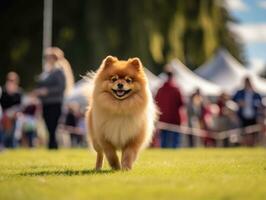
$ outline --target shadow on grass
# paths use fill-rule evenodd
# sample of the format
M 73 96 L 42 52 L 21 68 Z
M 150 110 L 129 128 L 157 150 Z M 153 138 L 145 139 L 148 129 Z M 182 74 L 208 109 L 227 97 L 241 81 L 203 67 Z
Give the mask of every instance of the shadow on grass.
M 115 172 L 115 170 L 104 170 L 98 171 L 93 169 L 91 170 L 72 170 L 66 169 L 68 170 L 63 170 L 45 171 L 27 172 L 21 173 L 18 175 L 23 176 L 76 176 L 87 175 L 110 174 Z

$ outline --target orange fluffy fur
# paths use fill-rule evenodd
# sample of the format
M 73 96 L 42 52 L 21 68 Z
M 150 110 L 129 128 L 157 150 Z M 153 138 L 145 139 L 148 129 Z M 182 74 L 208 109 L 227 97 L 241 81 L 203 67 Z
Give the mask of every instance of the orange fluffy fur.
M 148 81 L 144 72 L 141 61 L 137 58 L 128 59 L 127 61 L 119 60 L 115 57 L 109 56 L 104 59 L 100 67 L 96 73 L 94 79 L 92 92 L 89 103 L 89 108 L 87 113 L 88 129 L 91 143 L 97 154 L 96 165 L 96 169 L 99 170 L 102 168 L 104 154 L 113 169 L 120 169 L 127 170 L 131 169 L 133 164 L 137 157 L 140 150 L 144 147 L 148 145 L 151 139 L 154 127 L 154 123 L 156 118 L 156 108 L 153 102 L 152 96 L 148 86 Z M 122 152 L 121 163 L 117 155 L 117 150 L 121 150 Z M 119 89 L 119 84 L 122 85 L 123 89 Z

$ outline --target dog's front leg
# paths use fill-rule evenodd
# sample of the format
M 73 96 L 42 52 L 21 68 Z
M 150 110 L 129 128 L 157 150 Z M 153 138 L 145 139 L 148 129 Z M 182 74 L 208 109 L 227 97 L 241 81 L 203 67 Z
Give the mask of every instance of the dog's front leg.
M 134 162 L 136 160 L 138 152 L 138 150 L 133 147 L 128 146 L 128 147 L 125 148 L 122 152 L 122 158 L 121 160 L 122 170 L 131 170 Z
M 143 144 L 145 135 L 144 131 L 141 131 L 138 135 L 125 146 L 122 150 L 122 158 L 121 160 L 122 170 L 128 170 L 132 169 L 133 164 L 137 158 L 139 152 L 142 144 Z
M 102 151 L 98 151 L 97 154 L 96 163 L 95 170 L 99 171 L 100 170 L 102 169 L 103 163 L 103 152 Z
M 121 168 L 118 156 L 117 155 L 115 147 L 109 142 L 103 139 L 101 142 L 102 142 L 102 146 L 104 151 L 104 153 L 108 161 L 108 162 L 112 169 L 117 170 L 121 169 Z

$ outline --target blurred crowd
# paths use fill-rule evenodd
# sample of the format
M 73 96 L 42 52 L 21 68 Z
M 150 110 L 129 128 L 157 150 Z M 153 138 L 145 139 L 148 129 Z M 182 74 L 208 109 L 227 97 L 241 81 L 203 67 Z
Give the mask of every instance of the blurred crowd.
M 6 77 L 6 83 L 1 87 L 0 98 L 0 149 L 6 148 L 27 147 L 36 147 L 46 144 L 49 149 L 57 149 L 59 142 L 62 146 L 81 147 L 87 146 L 87 138 L 84 119 L 84 110 L 75 102 L 64 103 L 65 96 L 70 92 L 73 87 L 74 81 L 73 75 L 70 64 L 66 59 L 62 50 L 56 47 L 46 49 L 44 60 L 45 64 L 42 73 L 37 77 L 35 89 L 25 95 L 23 91 L 19 86 L 19 77 L 17 73 L 13 72 L 9 72 Z
M 263 104 L 261 95 L 255 91 L 248 76 L 243 81 L 243 88 L 232 95 L 222 93 L 216 98 L 203 96 L 199 88 L 197 89 L 189 96 L 184 95 L 174 80 L 174 72 L 170 70 L 165 70 L 167 78 L 163 84 L 157 91 L 154 97 L 160 111 L 160 115 L 159 120 L 154 138 L 151 145 L 154 147 L 169 148 L 205 146 L 210 147 L 250 146 L 265 145 L 265 108 Z M 65 147 L 87 147 L 88 141 L 84 117 L 85 109 L 76 101 L 66 102 L 65 98 L 73 88 L 74 82 L 73 74 L 69 63 L 65 57 L 63 51 L 56 47 L 51 47 L 46 50 L 44 59 L 45 63 L 42 73 L 36 79 L 36 88 L 25 95 L 20 85 L 20 80 L 18 74 L 14 72 L 9 72 L 6 77 L 6 83 L 1 87 L 0 94 L 0 150 L 4 148 L 29 147 L 39 147 L 45 145 L 50 149 L 56 149 L 60 146 Z
M 243 88 L 237 91 L 231 96 L 223 92 L 217 98 L 209 98 L 202 95 L 200 89 L 196 89 L 189 97 L 185 97 L 181 92 L 178 86 L 173 79 L 174 73 L 168 70 L 166 73 L 168 78 L 156 94 L 155 99 L 161 113 L 157 132 L 152 145 L 164 148 L 176 148 L 185 145 L 189 147 L 201 146 L 210 147 L 217 147 L 248 146 L 265 145 L 265 107 L 262 101 L 262 96 L 254 90 L 251 81 L 249 77 L 245 77 L 243 81 Z

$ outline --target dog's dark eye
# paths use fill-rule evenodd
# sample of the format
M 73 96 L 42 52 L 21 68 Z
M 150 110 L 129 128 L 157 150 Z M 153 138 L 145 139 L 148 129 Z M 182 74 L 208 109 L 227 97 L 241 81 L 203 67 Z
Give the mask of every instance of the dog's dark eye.
M 113 76 L 112 78 L 111 76 L 111 81 L 114 82 L 118 80 L 118 77 L 117 76 Z
M 125 80 L 127 83 L 132 83 L 132 79 L 130 77 L 126 77 Z

